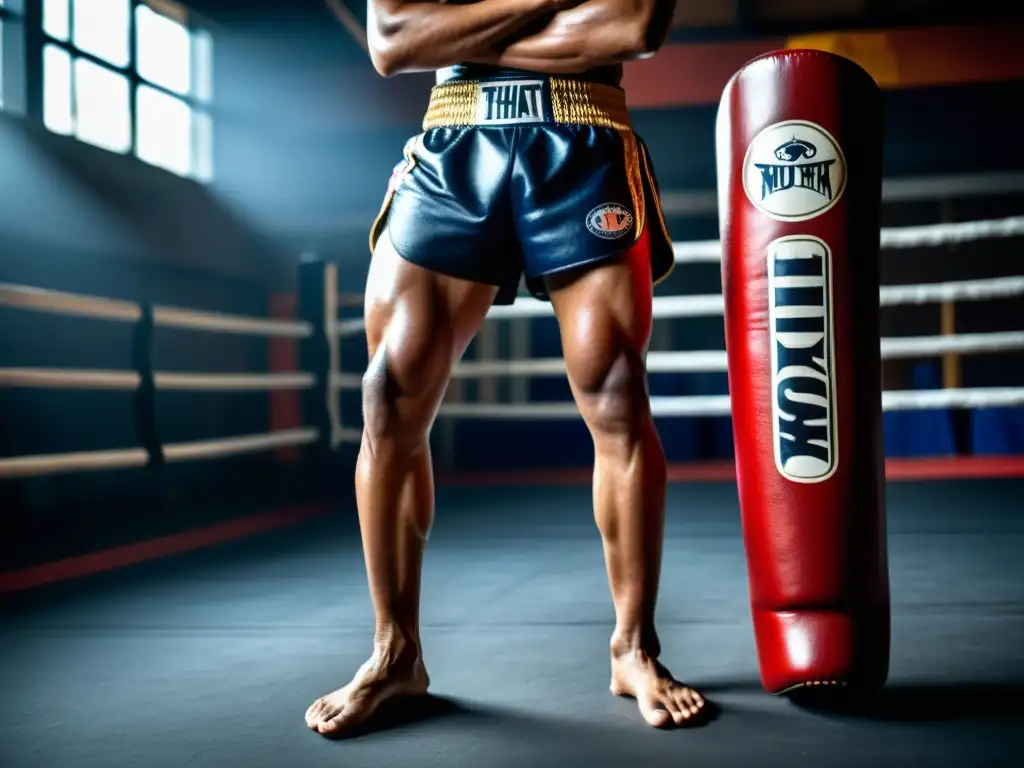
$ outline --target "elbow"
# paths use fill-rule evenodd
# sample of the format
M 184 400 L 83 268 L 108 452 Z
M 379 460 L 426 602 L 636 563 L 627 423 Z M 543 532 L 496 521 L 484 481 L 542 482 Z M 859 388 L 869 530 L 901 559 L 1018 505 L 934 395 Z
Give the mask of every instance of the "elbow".
M 371 61 L 377 73 L 386 78 L 389 78 L 399 73 L 400 69 L 394 57 L 388 54 L 371 48 L 370 53 Z
M 367 46 L 371 61 L 376 71 L 383 77 L 391 77 L 401 73 L 408 62 L 408 48 L 403 31 L 405 25 L 398 19 L 388 17 L 375 19 L 376 23 L 368 24 Z
M 395 45 L 393 40 L 383 39 L 378 36 L 374 36 L 378 39 L 372 39 L 368 47 L 371 60 L 375 70 L 382 76 L 388 78 L 398 74 L 402 71 L 402 63 L 398 54 L 399 48 Z
M 631 58 L 644 58 L 652 56 L 661 49 L 667 37 L 669 26 L 658 12 L 658 8 L 654 8 L 651 13 L 645 13 L 634 19 L 633 23 L 622 26 L 628 35 L 628 53 Z
M 664 43 L 665 35 L 659 33 L 648 24 L 643 24 L 635 27 L 631 32 L 629 42 L 629 54 L 631 58 L 640 59 L 652 56 L 658 52 Z

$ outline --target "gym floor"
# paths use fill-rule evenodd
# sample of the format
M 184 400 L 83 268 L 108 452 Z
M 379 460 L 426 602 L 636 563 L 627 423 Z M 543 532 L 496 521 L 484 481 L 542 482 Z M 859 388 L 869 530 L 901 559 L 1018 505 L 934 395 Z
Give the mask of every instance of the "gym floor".
M 590 518 L 589 487 L 442 488 L 425 568 L 423 636 L 435 699 L 368 735 L 333 743 L 306 729 L 302 713 L 316 697 L 344 683 L 370 651 L 371 613 L 353 509 L 231 544 L 22 593 L 6 600 L 0 646 L 0 764 L 5 768 L 317 767 L 344 768 L 571 768 L 576 765 L 657 766 L 1019 766 L 1024 732 L 1024 479 L 918 483 L 889 484 L 889 540 L 893 606 L 891 683 L 880 699 L 858 712 L 822 713 L 764 693 L 758 683 L 735 487 L 729 482 L 672 486 L 659 616 L 665 663 L 680 677 L 700 687 L 719 708 L 717 717 L 699 729 L 657 732 L 642 724 L 634 703 L 609 695 L 607 645 L 612 617 L 597 532 Z

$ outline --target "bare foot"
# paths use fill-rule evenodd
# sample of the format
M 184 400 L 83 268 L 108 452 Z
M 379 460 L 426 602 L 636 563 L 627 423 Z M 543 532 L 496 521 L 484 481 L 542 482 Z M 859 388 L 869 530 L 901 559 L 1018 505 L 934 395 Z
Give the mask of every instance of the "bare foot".
M 637 701 L 642 715 L 649 724 L 658 728 L 678 726 L 695 719 L 705 705 L 705 700 L 697 691 L 675 680 L 667 669 L 654 658 L 639 650 L 612 655 L 612 677 L 610 689 L 614 695 L 634 697 Z
M 375 648 L 373 655 L 358 670 L 349 684 L 315 701 L 306 712 L 305 719 L 307 726 L 325 736 L 337 738 L 348 734 L 368 720 L 382 703 L 391 698 L 424 695 L 428 691 L 429 679 L 418 648 L 410 646 L 397 653 L 387 648 Z

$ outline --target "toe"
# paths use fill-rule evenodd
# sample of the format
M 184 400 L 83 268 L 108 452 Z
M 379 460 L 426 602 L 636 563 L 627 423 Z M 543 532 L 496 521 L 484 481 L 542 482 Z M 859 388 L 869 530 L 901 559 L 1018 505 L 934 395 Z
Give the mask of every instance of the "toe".
M 667 709 L 675 726 L 680 726 L 690 718 L 690 711 L 688 705 L 677 696 L 666 696 L 665 709 Z
M 318 699 L 308 708 L 305 714 L 305 721 L 308 727 L 315 729 L 319 718 L 319 714 L 323 705 L 323 699 Z
M 684 720 L 689 720 L 698 714 L 704 706 L 704 700 L 697 692 L 687 688 L 682 688 L 676 695 L 675 700 Z
M 691 714 L 697 714 L 704 706 L 705 702 L 702 696 L 696 691 L 692 689 L 686 689 L 687 693 L 687 698 Z
M 652 726 L 658 728 L 662 728 L 670 724 L 673 720 L 672 716 L 663 703 L 657 699 L 646 697 L 638 699 L 642 715 L 647 722 Z
M 365 718 L 351 707 L 346 707 L 331 717 L 325 718 L 321 721 L 318 727 L 319 733 L 326 736 L 338 736 L 358 725 Z

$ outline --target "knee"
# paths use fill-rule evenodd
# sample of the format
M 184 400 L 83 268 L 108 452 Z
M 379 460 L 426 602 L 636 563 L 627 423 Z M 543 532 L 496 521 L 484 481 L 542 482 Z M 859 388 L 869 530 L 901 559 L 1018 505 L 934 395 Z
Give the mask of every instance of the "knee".
M 378 354 L 370 360 L 361 382 L 361 388 L 364 431 L 373 444 L 394 431 L 394 427 L 399 421 L 398 395 L 399 383 L 393 370 L 389 370 L 387 356 L 383 347 Z
M 570 371 L 582 413 L 595 440 L 612 440 L 632 443 L 641 436 L 650 417 L 650 407 L 645 366 L 642 352 L 630 346 L 624 345 L 602 354 L 591 354 L 585 364 L 573 366 Z
M 431 365 L 431 361 L 423 356 L 389 352 L 387 345 L 383 343 L 370 362 L 362 379 L 362 397 L 364 433 L 371 449 L 383 446 L 395 448 L 413 447 L 422 443 L 430 429 L 436 407 L 436 393 L 443 390 L 443 380 L 439 381 L 438 365 Z

